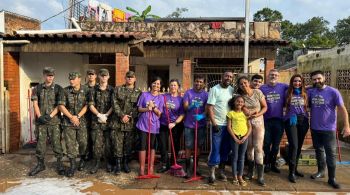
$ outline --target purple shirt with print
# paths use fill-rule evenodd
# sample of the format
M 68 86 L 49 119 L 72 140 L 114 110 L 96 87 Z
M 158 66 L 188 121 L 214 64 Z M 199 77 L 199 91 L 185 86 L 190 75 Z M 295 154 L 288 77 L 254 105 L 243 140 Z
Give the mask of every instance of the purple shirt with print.
M 302 96 L 300 95 L 293 94 L 291 98 L 291 102 L 290 103 L 289 108 L 287 108 L 287 112 L 285 116 L 285 120 L 289 119 L 292 115 L 305 115 L 303 116 L 308 117 L 308 113 L 306 112 L 305 111 L 305 102 Z M 287 94 L 286 97 L 287 99 Z
M 334 131 L 336 130 L 336 117 L 337 115 L 336 110 L 336 106 L 340 106 L 344 104 L 342 97 L 338 90 L 327 85 L 324 89 L 310 88 L 308 91 L 309 100 L 311 109 L 311 129 L 315 130 Z
M 149 128 L 149 116 L 151 113 L 151 124 L 150 122 L 151 129 L 151 133 L 155 134 L 159 133 L 160 123 L 159 117 L 152 111 L 147 111 L 149 112 L 143 112 L 139 114 L 139 117 L 136 126 L 139 130 L 146 132 L 148 132 Z M 150 92 L 143 92 L 140 97 L 136 106 L 145 108 L 148 102 L 150 101 L 154 101 L 157 108 L 163 113 L 164 102 L 163 97 L 162 95 L 153 96 Z
M 261 86 L 260 89 L 263 93 L 265 96 L 267 104 L 267 110 L 265 114 L 264 115 L 264 119 L 277 118 L 283 119 L 283 109 L 285 101 L 285 95 L 287 88 L 288 90 L 288 85 L 283 83 L 277 83 L 277 84 L 273 86 L 266 84 Z
M 198 109 L 198 114 L 201 114 L 205 112 L 205 108 L 208 98 L 208 94 L 206 91 L 202 90 L 199 92 L 197 92 L 193 89 L 189 89 L 184 95 L 183 102 L 188 102 L 189 107 L 191 107 L 196 102 L 198 102 L 200 106 Z M 186 111 L 185 121 L 184 119 L 184 126 L 188 128 L 195 128 L 195 123 L 194 116 L 196 113 L 196 108 L 189 110 Z M 206 119 L 201 119 L 203 120 L 198 121 L 198 127 L 202 127 L 206 126 Z
M 164 104 L 163 112 L 161 116 L 160 121 L 161 124 L 166 126 L 168 125 L 168 121 L 167 112 L 165 108 L 165 105 L 167 105 L 170 121 L 171 122 L 175 122 L 178 117 L 183 114 L 184 114 L 183 105 L 183 98 L 179 95 L 175 97 L 171 96 L 172 95 L 168 93 L 163 95 L 163 100 L 165 96 L 166 104 Z

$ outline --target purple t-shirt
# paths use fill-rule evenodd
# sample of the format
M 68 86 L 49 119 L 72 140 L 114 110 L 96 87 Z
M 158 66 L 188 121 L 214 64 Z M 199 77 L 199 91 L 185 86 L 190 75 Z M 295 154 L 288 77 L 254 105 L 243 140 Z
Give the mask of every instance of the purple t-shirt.
M 166 103 L 168 110 L 170 121 L 171 122 L 175 122 L 178 117 L 183 114 L 184 114 L 183 105 L 183 98 L 179 95 L 176 97 L 171 96 L 171 94 L 169 93 L 163 95 L 163 101 L 165 95 Z M 168 124 L 168 120 L 167 113 L 165 107 L 163 109 L 163 112 L 160 119 L 160 123 L 167 126 Z M 165 106 L 165 104 L 163 105 Z
M 308 113 L 305 110 L 305 102 L 302 96 L 301 95 L 297 95 L 293 94 L 291 98 L 290 104 L 288 109 L 287 107 L 287 113 L 285 115 L 285 120 L 289 119 L 292 115 L 305 115 L 303 116 L 308 117 Z M 287 94 L 286 97 L 287 99 Z
M 324 89 L 310 88 L 308 91 L 309 100 L 311 109 L 311 129 L 315 130 L 334 131 L 336 130 L 336 106 L 340 106 L 344 104 L 342 97 L 338 90 L 327 85 Z
M 283 83 L 278 83 L 274 86 L 270 86 L 272 85 L 265 84 L 260 87 L 260 89 L 263 93 L 265 96 L 267 104 L 267 110 L 265 114 L 264 115 L 264 119 L 277 118 L 283 119 L 283 109 L 285 102 L 285 93 L 288 88 L 288 85 Z
M 139 130 L 146 132 L 148 132 L 149 128 L 149 116 L 151 113 L 151 124 L 150 122 L 151 129 L 151 133 L 155 134 L 159 133 L 160 123 L 159 117 L 152 111 L 147 111 L 149 112 L 143 112 L 139 114 L 139 117 L 136 126 Z M 164 102 L 163 97 L 162 95 L 153 96 L 150 92 L 143 92 L 140 97 L 136 106 L 145 108 L 148 102 L 153 100 L 158 109 L 163 113 Z
M 188 102 L 189 106 L 189 107 L 193 105 L 194 105 L 195 102 L 198 102 L 200 106 L 198 109 L 198 114 L 201 114 L 205 112 L 205 108 L 208 98 L 208 94 L 206 91 L 202 90 L 199 92 L 197 92 L 193 89 L 189 89 L 191 90 L 187 90 L 184 95 L 183 102 Z M 195 123 L 194 116 L 192 116 L 196 114 L 196 109 L 194 108 L 195 109 L 187 110 L 186 113 L 184 122 L 184 126 L 188 128 L 195 128 Z M 198 122 L 198 127 L 202 127 L 206 126 L 206 121 L 207 120 L 203 119 L 199 121 Z

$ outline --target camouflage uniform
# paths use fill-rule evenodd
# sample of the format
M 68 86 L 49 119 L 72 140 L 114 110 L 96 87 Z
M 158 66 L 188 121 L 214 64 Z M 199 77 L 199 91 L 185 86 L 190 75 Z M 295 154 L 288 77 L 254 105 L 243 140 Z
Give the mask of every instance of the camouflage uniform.
M 86 121 L 85 117 L 81 117 L 79 121 L 81 122 L 79 127 L 74 126 L 70 121 L 70 120 L 67 116 L 63 116 L 62 124 L 63 128 L 64 136 L 66 144 L 68 158 L 76 158 L 78 154 L 83 157 L 86 153 L 87 143 L 87 134 Z M 79 91 L 75 91 L 73 87 L 69 86 L 65 88 L 63 93 L 58 104 L 60 105 L 64 105 L 69 112 L 73 115 L 78 115 L 81 110 L 87 105 L 88 98 L 88 94 L 89 90 L 85 85 L 81 85 Z M 78 148 L 76 144 L 76 143 L 78 143 Z
M 60 121 L 57 113 L 48 123 L 44 124 L 39 123 L 37 118 L 35 123 L 36 125 L 35 134 L 37 141 L 36 152 L 36 156 L 41 159 L 43 159 L 46 153 L 46 149 L 47 135 L 49 135 L 53 148 L 54 153 L 56 158 L 62 158 L 62 153 L 61 138 Z M 47 87 L 44 82 L 35 87 L 32 94 L 31 101 L 38 101 L 38 105 L 40 110 L 41 115 L 49 114 L 56 108 L 59 97 L 62 92 L 62 87 L 59 85 L 53 83 L 52 85 Z
M 102 157 L 103 153 L 108 160 L 111 156 L 111 144 L 109 124 L 110 120 L 108 118 L 107 123 L 103 124 L 98 122 L 98 117 L 93 114 L 92 117 L 91 130 L 92 128 L 91 136 L 92 134 L 94 158 L 99 159 Z M 103 113 L 107 113 L 111 107 L 111 101 L 113 90 L 112 86 L 107 86 L 106 90 L 100 90 L 100 86 L 96 85 L 90 92 L 89 99 L 89 106 L 94 105 L 98 112 Z
M 92 159 L 93 157 L 93 145 L 91 132 L 92 132 L 91 126 L 92 124 L 92 117 L 93 113 L 88 109 L 85 115 L 86 121 L 87 130 L 88 134 L 88 140 L 87 151 L 88 159 Z M 87 74 L 96 74 L 95 70 L 93 69 L 88 69 L 87 72 Z M 97 84 L 93 86 L 89 86 L 89 84 L 87 83 L 84 85 L 87 86 L 89 90 L 89 93 Z
M 135 129 L 136 119 L 138 115 L 137 106 L 137 100 L 141 93 L 141 90 L 136 88 L 132 89 L 128 89 L 125 85 L 116 87 L 113 94 L 112 103 L 114 113 L 113 113 L 111 125 L 112 133 L 112 138 L 114 149 L 114 156 L 118 158 L 122 158 L 123 156 L 127 156 L 131 155 L 132 149 L 134 148 L 135 138 Z M 128 123 L 125 124 L 121 122 L 121 117 L 124 115 L 130 115 L 131 117 Z
M 40 117 L 36 119 L 35 123 L 36 125 L 35 134 L 37 142 L 36 150 L 37 164 L 29 173 L 29 176 L 33 176 L 44 170 L 45 170 L 45 166 L 44 159 L 46 151 L 47 135 L 49 135 L 57 161 L 56 168 L 59 175 L 63 175 L 65 172 L 62 162 L 62 158 L 63 154 L 61 142 L 61 133 L 59 115 L 60 115 L 59 111 L 52 119 L 50 115 L 57 107 L 58 101 L 60 96 L 63 91 L 62 87 L 58 85 L 53 83 L 48 87 L 44 82 L 35 87 L 32 94 L 31 100 L 37 102 L 38 107 L 40 112 Z M 55 70 L 50 67 L 45 67 L 42 74 L 46 77 L 55 75 Z

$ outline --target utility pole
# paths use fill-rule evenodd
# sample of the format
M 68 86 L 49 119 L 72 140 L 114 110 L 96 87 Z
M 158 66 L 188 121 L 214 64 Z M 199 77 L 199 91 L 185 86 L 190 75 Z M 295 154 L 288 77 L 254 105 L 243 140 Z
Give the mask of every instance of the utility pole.
M 250 26 L 249 19 L 250 1 L 251 0 L 245 0 L 245 33 L 244 50 L 244 73 L 248 73 L 248 68 L 249 50 L 249 37 L 250 32 L 249 28 Z

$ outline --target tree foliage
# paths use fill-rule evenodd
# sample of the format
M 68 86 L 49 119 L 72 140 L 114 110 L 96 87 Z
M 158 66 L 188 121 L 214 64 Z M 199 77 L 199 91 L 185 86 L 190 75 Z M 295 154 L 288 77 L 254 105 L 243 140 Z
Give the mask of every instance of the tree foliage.
M 338 20 L 336 25 L 335 28 L 335 34 L 337 41 L 339 45 L 348 44 L 350 43 L 350 15 L 349 17 L 342 19 Z
M 168 18 L 180 18 L 184 12 L 186 12 L 189 10 L 186 8 L 176 8 L 176 10 L 170 14 L 165 17 Z
M 278 10 L 273 10 L 269 8 L 263 8 L 263 9 L 256 12 L 253 16 L 253 20 L 256 21 L 260 22 L 269 21 L 273 22 L 277 21 L 281 21 L 283 20 L 283 16 L 282 16 L 281 12 L 277 11 Z
M 136 15 L 131 16 L 129 19 L 131 21 L 136 21 L 141 22 L 139 21 L 144 21 L 148 18 L 156 18 L 154 19 L 160 18 L 159 16 L 151 14 L 148 13 L 150 13 L 152 8 L 151 9 L 151 5 L 149 5 L 141 14 L 136 10 L 130 7 L 126 7 L 127 10 L 132 12 Z

